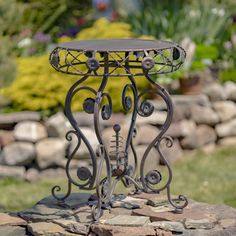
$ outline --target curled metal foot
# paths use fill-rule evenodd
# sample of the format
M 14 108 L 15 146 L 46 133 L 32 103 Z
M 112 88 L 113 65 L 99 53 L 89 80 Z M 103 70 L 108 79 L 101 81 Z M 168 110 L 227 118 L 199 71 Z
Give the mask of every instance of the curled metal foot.
M 61 187 L 58 185 L 54 186 L 51 191 L 52 195 L 55 199 L 57 199 L 60 204 L 64 204 L 65 199 L 67 199 L 71 193 L 71 183 L 68 179 L 68 186 L 67 193 L 63 196 L 60 197 L 56 192 L 60 192 L 61 191 Z
M 168 186 L 167 189 L 167 195 L 169 203 L 175 208 L 174 211 L 174 212 L 179 214 L 183 212 L 183 210 L 188 204 L 188 199 L 183 195 L 179 195 L 177 200 L 176 198 L 174 202 L 171 198 L 170 190 L 170 186 Z

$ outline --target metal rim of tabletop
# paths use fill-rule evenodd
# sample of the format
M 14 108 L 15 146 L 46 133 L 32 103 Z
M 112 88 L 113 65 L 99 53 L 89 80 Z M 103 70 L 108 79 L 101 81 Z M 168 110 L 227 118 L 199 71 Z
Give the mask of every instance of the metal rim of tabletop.
M 173 72 L 179 69 L 185 60 L 186 54 L 183 48 L 176 44 L 170 42 L 157 40 L 145 40 L 123 39 L 118 40 L 94 40 L 76 41 L 68 43 L 62 43 L 55 48 L 50 55 L 50 62 L 54 69 L 60 72 L 73 75 L 85 75 L 85 68 L 89 69 L 86 75 L 93 76 L 103 76 L 103 71 L 100 69 L 105 67 L 105 62 L 104 55 L 108 53 L 109 61 L 109 67 L 108 76 L 142 76 L 146 73 L 143 72 L 143 66 L 147 69 L 147 74 L 149 75 L 164 74 Z M 129 61 L 130 72 L 125 68 L 125 61 Z M 123 70 L 121 72 L 117 72 L 118 68 Z

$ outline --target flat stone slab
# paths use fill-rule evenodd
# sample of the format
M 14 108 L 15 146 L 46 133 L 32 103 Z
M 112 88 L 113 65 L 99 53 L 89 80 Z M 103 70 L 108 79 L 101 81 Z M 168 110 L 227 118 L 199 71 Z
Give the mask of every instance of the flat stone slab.
M 153 222 L 148 224 L 148 225 L 153 227 L 156 228 L 165 230 L 177 233 L 182 233 L 186 230 L 185 229 L 182 223 L 178 222 L 162 221 L 158 222 Z
M 134 198 L 130 196 L 127 196 L 123 194 L 118 194 L 120 195 L 114 195 L 112 198 L 111 203 L 111 207 L 116 208 L 120 208 L 133 209 L 142 208 L 147 202 L 147 200 L 145 199 Z
M 133 210 L 133 215 L 136 215 L 150 217 L 151 222 L 156 221 L 183 221 L 186 219 L 190 219 L 199 220 L 205 218 L 210 218 L 214 219 L 215 217 L 215 215 L 204 211 L 189 209 L 184 209 L 183 213 L 182 214 L 178 214 L 171 211 L 161 212 L 157 212 L 153 211 L 150 207 L 146 206 L 145 207 L 141 209 L 137 209 Z
M 68 207 L 75 208 L 79 207 L 81 205 L 87 204 L 88 200 L 90 199 L 91 195 L 90 193 L 71 193 L 71 194 L 65 201 L 65 203 Z M 49 206 L 54 205 L 58 205 L 58 201 L 52 196 L 49 196 L 39 201 L 38 204 L 51 205 Z M 62 197 L 65 195 L 59 194 L 58 193 L 58 197 Z
M 54 223 L 59 225 L 68 231 L 74 233 L 83 235 L 87 235 L 89 231 L 89 225 L 88 225 L 81 223 L 76 222 L 72 220 L 67 220 L 62 219 L 58 220 L 53 220 L 53 224 Z
M 109 225 L 120 226 L 142 226 L 146 225 L 150 222 L 149 217 L 141 216 L 135 216 L 123 215 L 119 215 L 105 221 L 105 224 Z
M 40 121 L 41 117 L 40 113 L 36 112 L 32 112 L 24 111 L 22 112 L 8 113 L 4 114 L 0 114 L 0 128 L 11 128 L 17 123 L 24 121 Z
M 214 223 L 208 219 L 202 219 L 196 220 L 190 219 L 186 219 L 184 223 L 185 228 L 188 229 L 210 229 L 214 228 Z
M 0 213 L 0 227 L 3 226 L 16 226 L 16 225 L 20 226 L 27 225 L 27 222 L 24 220 L 18 217 L 9 215 L 9 214 L 4 213 Z
M 138 227 L 127 227 L 117 226 L 105 225 L 97 224 L 99 225 L 94 224 L 96 225 L 91 225 L 91 231 L 97 236 L 126 236 L 124 235 L 133 236 L 170 236 L 173 234 L 170 232 L 161 230 L 157 230 L 151 227 L 144 227 L 146 226 Z
M 62 227 L 57 224 L 53 223 L 41 222 L 37 222 L 39 223 L 32 223 L 28 224 L 27 229 L 28 227 L 29 232 L 33 234 L 35 236 L 58 236 L 73 236 L 77 235 L 78 236 L 80 234 L 76 234 L 69 232 L 68 232 Z
M 27 236 L 30 234 L 27 234 L 26 229 L 26 228 L 18 226 L 11 226 L 7 225 L 9 226 L 0 226 L 0 236 Z
M 234 227 L 235 226 L 236 228 L 236 219 L 223 219 L 219 221 L 220 226 L 223 228 Z
M 35 221 L 33 222 L 44 221 L 53 220 L 63 218 L 71 218 L 69 217 L 73 216 L 73 212 L 71 209 L 67 208 L 52 206 L 51 207 L 41 204 L 37 204 L 39 205 L 36 205 L 32 208 L 18 213 L 19 215 L 19 216 L 28 221 Z

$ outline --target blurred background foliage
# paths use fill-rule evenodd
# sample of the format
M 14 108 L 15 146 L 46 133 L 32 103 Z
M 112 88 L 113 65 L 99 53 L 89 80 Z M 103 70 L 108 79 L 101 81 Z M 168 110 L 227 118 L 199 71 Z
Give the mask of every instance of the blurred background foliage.
M 12 85 L 2 90 L 3 94 L 11 99 L 11 106 L 7 108 L 10 111 L 18 111 L 25 110 L 42 111 L 47 115 L 54 113 L 64 105 L 64 97 L 68 89 L 78 78 L 78 77 L 67 75 L 63 75 L 54 70 L 49 64 L 48 58 L 48 54 L 44 54 L 40 56 L 21 57 L 16 60 L 18 71 L 16 80 Z M 90 27 L 80 31 L 74 39 L 81 40 L 88 38 L 96 39 L 99 38 L 113 38 L 114 36 L 118 38 L 127 37 L 132 37 L 133 35 L 128 24 L 117 22 L 111 23 L 107 20 L 103 18 L 98 20 Z M 121 92 L 127 81 L 124 79 L 119 79 L 119 83 L 115 80 L 110 80 L 106 89 L 110 94 L 113 99 L 113 111 L 120 111 L 122 106 L 120 99 L 117 98 L 117 92 Z M 82 106 L 83 102 L 88 96 L 87 92 L 85 92 L 80 94 L 79 98 L 72 105 L 73 110 L 82 110 Z M 101 78 L 93 78 L 87 82 L 93 88 L 97 89 L 101 81 Z M 139 80 L 137 82 L 138 87 L 144 88 L 148 86 L 147 80 Z M 59 39 L 59 43 L 73 40 L 68 36 L 64 36 Z
M 46 111 L 50 114 L 63 107 L 64 97 L 60 94 L 64 94 L 75 78 L 65 76 L 53 71 L 48 62 L 49 51 L 58 43 L 73 40 L 104 38 L 124 38 L 147 37 L 159 39 L 173 40 L 181 44 L 187 50 L 187 59 L 182 69 L 175 73 L 153 78 L 163 83 L 191 78 L 193 74 L 200 74 L 207 70 L 218 72 L 215 78 L 223 82 L 230 80 L 236 81 L 236 2 L 232 0 L 205 1 L 181 0 L 152 1 L 148 0 L 132 0 L 128 2 L 123 0 L 111 0 L 111 6 L 105 5 L 110 1 L 106 1 L 101 5 L 102 0 L 85 1 L 77 0 L 60 0 L 56 1 L 44 0 L 0 0 L 0 79 L 1 93 L 11 100 L 10 105 L 4 111 L 21 110 L 29 110 Z M 120 103 L 115 97 L 114 102 L 116 111 L 120 110 Z M 80 110 L 82 106 L 74 105 L 74 110 Z M 99 84 L 99 79 L 93 81 L 95 87 Z M 109 19 L 96 19 L 103 15 Z M 122 88 L 122 83 L 115 82 L 118 87 Z M 148 86 L 143 82 L 141 86 Z M 103 9 L 97 14 L 99 10 Z

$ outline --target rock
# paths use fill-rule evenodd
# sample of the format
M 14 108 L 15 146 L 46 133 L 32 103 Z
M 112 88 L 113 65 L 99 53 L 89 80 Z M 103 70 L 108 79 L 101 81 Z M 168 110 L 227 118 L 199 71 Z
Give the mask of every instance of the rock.
M 152 207 L 150 205 L 150 209 L 155 212 L 159 212 L 157 213 L 162 212 L 167 212 L 172 211 L 175 209 L 173 207 L 167 204 L 162 206 Z
M 27 221 L 35 222 L 46 221 L 50 221 L 63 218 L 68 219 L 73 218 L 73 211 L 67 207 L 63 206 L 60 205 L 55 203 L 50 205 L 47 205 L 39 203 L 38 204 L 33 207 L 34 208 L 27 209 L 23 211 L 18 213 L 20 217 L 26 220 Z
M 146 206 L 141 209 L 136 209 L 132 210 L 133 214 L 134 215 L 139 216 L 143 216 L 150 217 L 150 220 L 151 222 L 156 221 L 176 221 L 180 222 L 186 219 L 200 220 L 204 218 L 210 219 L 209 218 L 210 216 L 207 210 L 203 210 L 191 209 L 187 208 L 183 210 L 183 213 L 179 214 L 177 214 L 171 211 L 167 212 L 156 212 L 152 210 L 149 206 Z
M 221 85 L 217 83 L 213 83 L 204 88 L 203 93 L 207 95 L 209 97 L 210 101 L 218 101 L 225 100 L 226 98 L 226 96 L 223 86 L 221 86 Z
M 36 142 L 42 139 L 47 137 L 47 133 L 46 129 L 43 125 L 38 122 L 30 121 L 22 121 L 24 122 L 20 122 L 15 126 L 14 131 L 14 135 L 16 139 L 16 140 L 23 141 L 27 141 L 35 143 Z
M 220 139 L 218 142 L 219 145 L 222 146 L 226 147 L 235 146 L 236 144 L 236 137 L 225 137 L 227 138 Z
M 214 143 L 210 143 L 208 144 L 207 144 L 201 147 L 201 149 L 203 152 L 203 153 L 208 155 L 209 154 L 213 153 L 214 152 L 216 148 L 216 144 Z
M 0 128 L 5 128 L 3 129 L 9 128 L 13 128 L 15 124 L 16 124 L 23 121 L 38 121 L 42 118 L 41 117 L 40 113 L 36 112 L 32 112 L 24 111 L 25 112 L 7 113 L 5 114 L 1 113 L 0 116 Z
M 223 219 L 219 221 L 220 226 L 225 229 L 226 228 L 236 226 L 236 219 Z
M 84 224 L 80 223 L 70 220 L 58 219 L 60 220 L 53 220 L 53 223 L 57 224 L 64 228 L 66 230 L 70 232 L 83 235 L 87 235 L 89 231 L 89 227 Z
M 195 231 L 191 230 L 191 234 L 189 235 L 194 236 L 200 236 L 198 235 L 207 236 L 232 236 L 236 235 L 236 227 L 230 227 L 226 229 L 223 229 L 219 227 L 218 227 L 216 228 L 215 228 L 211 230 L 206 230 L 202 229 L 196 230 Z
M 65 116 L 62 112 L 59 112 L 49 118 L 45 123 L 49 137 L 62 137 L 64 138 L 66 134 L 71 127 L 70 123 L 69 122 Z
M 179 138 L 184 136 L 183 130 L 180 124 L 181 123 L 172 123 L 166 133 L 166 135 L 167 135 L 173 138 Z
M 149 125 L 145 124 L 142 125 L 138 127 L 137 136 L 134 140 L 137 138 L 137 140 L 136 144 L 142 145 L 151 143 L 158 135 L 159 134 L 159 130 L 154 126 Z
M 206 212 L 208 213 L 208 217 L 201 217 L 204 218 L 209 218 L 209 215 L 214 216 L 218 221 L 222 219 L 231 218 L 236 218 L 236 209 L 225 205 L 210 205 L 206 203 L 200 203 L 196 202 L 190 206 L 193 211 L 199 211 Z
M 148 224 L 150 226 L 151 226 L 155 228 L 162 229 L 168 231 L 170 231 L 176 233 L 183 233 L 185 230 L 183 224 L 179 222 L 175 222 L 163 221 L 158 222 L 157 220 L 157 222 L 153 222 Z
M 215 130 L 216 128 L 216 132 L 218 136 L 218 137 L 223 138 L 221 137 L 235 136 L 236 134 L 236 118 L 227 122 L 216 125 Z
M 142 226 L 143 227 L 132 227 L 116 226 L 108 225 L 96 224 L 92 224 L 91 227 L 91 231 L 95 233 L 99 236 L 122 236 L 126 235 L 133 236 L 157 236 L 155 235 L 162 236 L 170 236 L 172 235 L 171 232 L 168 232 L 160 230 L 154 230 L 154 228 Z
M 120 194 L 118 195 L 114 195 L 111 200 L 111 207 L 116 208 L 120 207 L 118 208 L 134 209 L 141 208 L 146 204 L 147 200 L 143 199 L 139 199 L 124 195 L 125 194 Z
M 163 99 L 154 99 L 150 101 L 153 105 L 155 110 L 162 111 L 167 109 L 167 107 Z
M 91 194 L 89 193 L 71 193 L 71 194 L 65 201 L 66 205 L 72 208 L 76 208 L 74 207 L 78 206 L 87 204 L 90 198 L 91 198 Z M 49 207 L 47 208 L 49 208 L 53 206 L 57 205 L 57 200 L 52 196 L 48 196 L 38 202 L 38 204 L 42 204 Z M 59 197 L 63 195 L 58 193 L 58 195 Z
M 123 215 L 119 215 L 105 221 L 105 224 L 109 225 L 120 226 L 130 226 L 135 227 L 140 226 L 144 226 L 148 224 L 150 222 L 149 217 L 141 216 L 135 216 Z
M 191 115 L 190 110 L 190 105 L 186 104 L 174 104 L 173 116 L 172 121 L 173 122 L 175 123 L 180 121 L 184 119 L 188 119 L 190 116 Z
M 83 128 L 82 126 L 81 131 L 83 134 L 87 139 L 94 151 L 96 151 L 96 149 L 98 145 L 98 141 L 96 136 L 92 129 L 84 127 Z M 73 158 L 78 159 L 90 159 L 90 156 L 89 151 L 87 147 L 81 138 L 81 144 L 78 149 Z M 78 143 L 78 140 L 76 136 L 72 134 L 71 137 L 72 137 L 72 141 L 70 142 L 69 151 L 69 156 L 73 152 L 75 148 Z
M 85 112 L 77 112 L 73 113 L 74 118 L 76 121 L 79 127 L 92 127 L 94 125 L 93 114 L 89 114 Z
M 219 117 L 215 111 L 209 107 L 205 107 L 197 105 L 193 105 L 191 108 L 191 115 L 193 120 L 198 124 L 206 124 L 212 126 L 218 123 L 219 123 L 220 120 Z
M 68 232 L 62 227 L 57 224 L 53 223 L 41 222 L 37 222 L 39 223 L 32 223 L 28 224 L 27 229 L 28 227 L 29 232 L 33 234 L 35 236 L 46 236 L 44 235 L 51 236 L 74 236 L 79 234 L 76 234 Z
M 156 200 L 154 201 L 159 200 L 157 201 L 162 200 L 160 201 L 165 200 L 166 200 L 166 195 L 165 195 L 154 193 L 150 192 L 152 193 L 146 193 L 144 192 L 132 193 L 133 192 L 129 193 L 129 196 L 131 196 L 135 198 L 144 199 L 149 200 L 147 201 L 152 200 Z
M 34 182 L 38 180 L 39 180 L 39 175 L 40 177 L 39 172 L 39 170 L 35 168 L 29 168 L 26 172 L 24 176 L 24 179 L 29 182 Z
M 57 138 L 47 138 L 36 143 L 36 144 L 37 159 L 36 160 L 38 165 L 40 169 L 44 169 L 48 167 L 52 167 L 57 166 L 57 163 L 64 159 L 66 154 L 67 143 L 65 140 Z
M 142 117 L 138 115 L 136 120 L 136 124 L 139 126 L 144 124 L 157 125 L 163 125 L 165 121 L 167 116 L 167 112 L 165 111 L 154 111 L 152 115 L 147 117 Z M 126 121 L 129 122 L 130 122 L 131 118 L 131 116 L 129 115 L 126 117 Z
M 111 208 L 110 210 L 110 214 L 114 216 L 113 217 L 116 215 L 132 215 L 132 211 L 130 209 L 124 208 Z
M 213 102 L 213 107 L 219 117 L 222 122 L 229 120 L 235 117 L 236 115 L 236 106 L 234 102 L 230 101 L 219 101 L 214 103 Z
M 74 212 L 76 213 L 75 217 L 79 222 L 87 224 L 91 224 L 93 221 L 91 214 L 91 207 L 89 206 L 83 206 L 77 205 L 77 207 L 74 207 Z M 104 210 L 103 213 L 107 211 L 108 210 Z M 100 218 L 102 222 L 102 219 L 103 217 Z
M 113 127 L 113 125 L 118 124 L 124 124 L 125 120 L 125 115 L 122 113 L 113 113 L 110 119 L 108 120 L 102 120 L 101 118 L 101 124 L 105 127 Z
M 36 154 L 34 145 L 30 143 L 26 142 L 14 142 L 4 147 L 3 152 L 3 154 L 4 164 L 12 166 L 16 165 L 18 166 L 22 166 L 29 165 L 35 158 Z
M 5 226 L 23 226 L 27 224 L 28 223 L 24 220 L 18 217 L 9 215 L 9 214 L 4 213 L 0 213 L 0 227 Z
M 23 167 L 8 166 L 0 165 L 0 177 L 5 177 L 9 178 L 10 177 L 18 179 L 24 179 L 25 168 Z
M 0 228 L 0 235 L 3 236 L 28 236 L 28 235 L 25 228 L 24 227 L 16 226 L 3 226 L 1 227 Z
M 0 148 L 5 146 L 15 141 L 15 139 L 12 131 L 10 131 L 0 130 Z
M 160 161 L 160 157 L 158 151 L 154 148 L 152 148 L 149 153 L 146 160 L 144 168 L 145 172 L 146 171 L 152 170 L 158 167 Z M 137 157 L 137 168 L 138 172 L 140 170 L 140 166 L 143 155 L 147 148 L 147 145 L 139 145 L 135 147 L 135 149 Z M 128 156 L 129 154 L 129 158 L 128 161 L 130 165 L 134 166 L 134 157 L 132 152 L 130 149 Z
M 179 143 L 178 139 L 174 139 L 176 140 L 173 140 L 173 144 L 170 148 L 168 147 L 167 146 L 164 140 L 161 143 L 161 150 L 165 158 L 169 163 L 173 163 L 177 160 L 181 158 L 183 154 L 182 149 Z M 160 156 L 160 164 L 165 164 L 165 163 Z
M 231 100 L 235 102 L 236 100 L 236 84 L 234 82 L 228 81 L 224 84 L 224 89 L 226 96 L 228 100 Z
M 208 97 L 204 94 L 199 94 L 201 95 L 172 95 L 171 97 L 173 102 L 175 106 L 178 105 L 189 105 L 190 107 L 194 104 L 196 104 L 202 106 L 209 106 L 210 104 Z
M 186 149 L 194 149 L 205 145 L 211 143 L 215 142 L 217 138 L 214 129 L 209 126 L 205 125 L 200 125 L 196 128 L 198 129 L 193 134 L 186 137 L 182 140 L 181 141 L 181 146 Z
M 209 126 L 205 125 L 199 125 L 196 132 L 198 138 L 198 142 L 200 146 L 202 146 L 206 144 L 213 143 L 216 141 L 216 134 L 214 129 Z
M 166 196 L 162 195 L 163 196 L 157 195 L 155 195 L 150 197 L 146 196 L 148 197 L 147 205 L 149 205 L 153 207 L 152 210 L 157 209 L 159 207 L 170 207 L 168 200 L 167 201 Z M 172 199 L 175 203 L 179 201 L 176 197 L 175 199 Z M 174 209 L 172 208 L 171 208 L 172 210 Z
M 178 124 L 180 124 L 180 128 L 182 131 L 182 136 L 184 137 L 192 135 L 195 133 L 197 127 L 196 123 L 192 120 L 183 120 Z
M 203 219 L 205 218 L 199 220 L 187 219 L 184 221 L 184 225 L 186 229 L 210 229 L 214 228 L 214 223 L 209 220 L 210 219 Z

